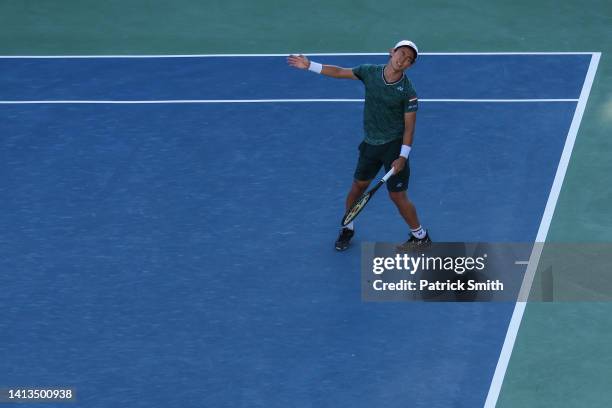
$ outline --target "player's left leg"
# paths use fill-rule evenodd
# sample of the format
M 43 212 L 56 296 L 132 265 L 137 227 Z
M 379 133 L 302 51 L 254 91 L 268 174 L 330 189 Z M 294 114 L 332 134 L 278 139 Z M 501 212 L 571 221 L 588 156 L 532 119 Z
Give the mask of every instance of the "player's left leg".
M 417 229 L 421 225 L 419 221 L 416 209 L 413 203 L 409 200 L 407 196 L 406 191 L 398 191 L 396 192 L 390 191 L 389 196 L 393 202 L 396 206 L 400 214 L 412 230 Z
M 399 249 L 408 249 L 428 245 L 432 242 L 426 230 L 422 227 L 417 214 L 416 208 L 406 195 L 406 190 L 403 191 L 389 191 L 389 196 L 396 206 L 400 214 L 409 226 L 411 231 L 409 239 L 404 244 L 400 245 Z
M 415 206 L 408 198 L 406 194 L 410 176 L 410 163 L 408 159 L 403 169 L 398 173 L 392 176 L 386 183 L 390 198 L 393 201 L 401 215 L 410 228 L 410 238 L 402 245 L 402 249 L 412 248 L 417 246 L 429 245 L 431 241 L 427 232 L 422 226 L 419 220 Z M 384 160 L 385 168 L 387 172 L 391 167 L 392 162 L 398 157 L 401 146 L 401 139 L 393 144 L 390 145 Z

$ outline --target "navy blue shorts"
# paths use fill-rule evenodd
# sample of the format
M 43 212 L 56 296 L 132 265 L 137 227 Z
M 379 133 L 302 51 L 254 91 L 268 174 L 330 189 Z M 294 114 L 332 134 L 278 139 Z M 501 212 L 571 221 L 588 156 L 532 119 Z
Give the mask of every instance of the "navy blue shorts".
M 373 145 L 363 142 L 359 145 L 359 158 L 354 174 L 354 178 L 359 181 L 369 181 L 374 179 L 383 165 L 386 173 L 391 169 L 391 165 L 399 156 L 403 140 L 400 138 L 385 144 L 379 145 Z M 410 172 L 408 159 L 405 166 L 401 171 L 390 178 L 387 182 L 387 189 L 391 192 L 397 192 L 407 190 Z

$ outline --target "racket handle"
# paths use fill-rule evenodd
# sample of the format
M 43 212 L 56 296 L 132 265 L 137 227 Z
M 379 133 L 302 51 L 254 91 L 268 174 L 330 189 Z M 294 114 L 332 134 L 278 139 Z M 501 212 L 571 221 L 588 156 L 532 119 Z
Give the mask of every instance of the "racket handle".
M 385 182 L 392 176 L 393 176 L 394 172 L 395 172 L 395 168 L 394 167 L 390 167 L 392 168 L 383 176 L 382 181 Z

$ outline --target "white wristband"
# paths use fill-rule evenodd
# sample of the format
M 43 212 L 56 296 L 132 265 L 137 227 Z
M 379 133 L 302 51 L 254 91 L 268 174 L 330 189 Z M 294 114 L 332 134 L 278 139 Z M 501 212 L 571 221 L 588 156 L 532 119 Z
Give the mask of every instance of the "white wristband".
M 411 146 L 407 145 L 402 145 L 401 149 L 400 156 L 405 158 L 407 159 L 409 154 L 411 150 Z
M 308 70 L 314 72 L 318 74 L 322 74 L 321 73 L 323 66 L 322 64 L 312 61 L 310 61 L 310 66 L 309 64 Z

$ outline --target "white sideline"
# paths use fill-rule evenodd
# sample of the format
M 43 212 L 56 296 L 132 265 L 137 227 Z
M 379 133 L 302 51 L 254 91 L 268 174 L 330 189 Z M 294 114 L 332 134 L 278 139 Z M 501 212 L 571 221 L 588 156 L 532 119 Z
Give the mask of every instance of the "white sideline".
M 536 239 L 537 244 L 545 242 L 570 159 L 580 125 L 585 109 L 600 59 L 601 53 L 593 53 L 578 102 L 566 140 L 557 170 L 542 218 Z M 495 370 L 484 406 L 486 408 L 492 408 L 496 406 L 510 359 L 526 306 L 526 301 L 520 301 L 516 303 Z M 529 261 L 519 294 L 519 299 L 526 300 L 529 295 L 542 250 L 543 245 L 535 245 Z

